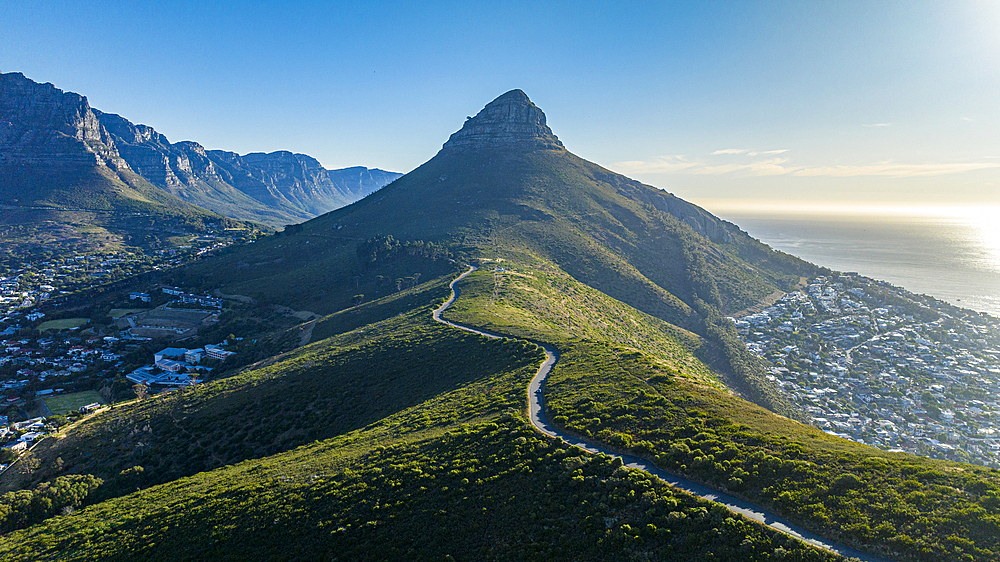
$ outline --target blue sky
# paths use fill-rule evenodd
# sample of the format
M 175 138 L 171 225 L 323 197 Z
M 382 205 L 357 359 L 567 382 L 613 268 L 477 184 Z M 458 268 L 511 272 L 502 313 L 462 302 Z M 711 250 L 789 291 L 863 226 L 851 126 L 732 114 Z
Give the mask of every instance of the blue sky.
M 732 204 L 732 200 L 912 204 L 1000 204 L 1000 1 L 902 2 L 658 2 L 622 8 L 599 2 L 302 2 L 148 2 L 132 3 L 7 0 L 0 5 L 0 69 L 86 95 L 94 107 L 152 126 L 174 141 L 195 140 L 207 146 L 240 152 L 290 150 L 315 156 L 328 168 L 362 165 L 406 172 L 430 158 L 467 117 L 508 89 L 521 88 L 546 112 L 550 125 L 571 152 L 706 206 Z

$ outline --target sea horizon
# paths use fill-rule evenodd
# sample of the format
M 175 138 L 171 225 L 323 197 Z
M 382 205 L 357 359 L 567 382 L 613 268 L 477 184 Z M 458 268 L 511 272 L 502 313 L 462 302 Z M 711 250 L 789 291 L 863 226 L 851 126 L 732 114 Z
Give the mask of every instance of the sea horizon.
M 718 216 L 737 225 L 749 234 L 774 248 L 823 267 L 842 272 L 856 272 L 867 277 L 888 282 L 917 294 L 925 294 L 961 307 L 1000 317 L 1000 206 L 960 206 L 782 203 L 772 203 L 731 200 L 698 201 L 704 207 Z

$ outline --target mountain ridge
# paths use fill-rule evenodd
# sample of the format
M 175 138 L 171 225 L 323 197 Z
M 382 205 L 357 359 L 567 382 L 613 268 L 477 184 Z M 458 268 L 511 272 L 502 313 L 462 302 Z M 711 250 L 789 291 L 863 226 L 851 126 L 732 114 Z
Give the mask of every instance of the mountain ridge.
M 121 204 L 144 204 L 207 217 L 219 215 L 276 227 L 305 220 L 354 201 L 378 189 L 402 174 L 360 167 L 326 170 L 312 157 L 281 151 L 269 154 L 253 153 L 242 156 L 220 150 L 209 151 L 194 141 L 172 142 L 148 125 L 136 125 L 121 116 L 92 108 L 85 96 L 61 90 L 50 83 L 37 83 L 18 72 L 0 74 L 0 198 L 5 204 L 108 208 Z
M 243 154 L 215 149 L 210 150 L 193 141 L 179 141 L 173 144 L 163 135 L 147 125 L 135 125 L 119 115 L 95 111 L 101 123 L 110 133 L 127 163 L 155 185 L 181 198 L 222 214 L 244 214 L 242 218 L 267 217 L 266 224 L 277 226 L 309 219 L 357 200 L 377 190 L 403 174 L 358 166 L 332 170 L 325 169 L 314 157 L 289 151 L 257 152 Z
M 771 408 L 796 416 L 765 376 L 762 365 L 741 345 L 723 313 L 744 309 L 781 288 L 790 288 L 816 267 L 790 256 L 775 252 L 736 227 L 667 192 L 622 176 L 570 153 L 545 124 L 545 114 L 517 89 L 499 97 L 466 122 L 431 159 L 370 197 L 298 225 L 292 236 L 268 239 L 219 261 L 191 268 L 206 285 L 221 284 L 226 292 L 256 295 L 323 314 L 334 312 L 349 301 L 347 293 L 368 282 L 364 270 L 357 271 L 355 283 L 336 290 L 328 272 L 350 266 L 358 242 L 389 234 L 395 240 L 450 247 L 460 258 L 474 261 L 497 256 L 526 263 L 540 262 L 554 265 L 578 281 L 668 323 L 712 337 L 718 347 L 718 363 L 731 373 L 731 387 Z M 238 279 L 222 276 L 219 271 L 242 271 Z
M 44 231 L 52 224 L 65 226 L 76 234 L 59 234 L 62 249 L 104 247 L 122 243 L 138 246 L 158 245 L 178 233 L 204 233 L 212 226 L 247 228 L 242 223 L 180 200 L 151 184 L 132 170 L 118 151 L 114 139 L 101 124 L 86 97 L 70 92 L 64 92 L 51 84 L 38 84 L 18 73 L 0 74 L 0 203 L 8 208 L 1 219 L 24 228 Z M 5 249 L 34 248 L 36 244 L 17 238 L 5 238 Z

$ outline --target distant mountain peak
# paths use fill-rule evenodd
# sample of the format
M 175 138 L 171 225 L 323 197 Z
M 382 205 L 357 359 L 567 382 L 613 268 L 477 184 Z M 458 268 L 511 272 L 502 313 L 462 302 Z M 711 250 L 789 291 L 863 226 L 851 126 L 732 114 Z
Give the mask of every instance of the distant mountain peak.
M 546 124 L 546 118 L 542 110 L 535 105 L 521 89 L 514 89 L 498 97 L 487 105 L 474 117 L 468 119 L 460 130 L 453 134 L 444 145 L 443 149 L 469 149 L 509 147 L 536 149 L 548 149 L 565 150 L 564 146 Z

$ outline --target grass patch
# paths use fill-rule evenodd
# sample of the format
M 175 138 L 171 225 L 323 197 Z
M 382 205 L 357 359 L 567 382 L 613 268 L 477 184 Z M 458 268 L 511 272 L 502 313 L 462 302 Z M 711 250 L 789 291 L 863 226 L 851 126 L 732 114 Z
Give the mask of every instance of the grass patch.
M 134 314 L 146 311 L 150 309 L 138 309 L 132 308 L 126 309 L 118 308 L 114 308 L 109 311 L 109 316 L 113 319 L 117 319 L 127 315 Z
M 43 322 L 38 328 L 40 332 L 51 331 L 55 331 L 78 328 L 83 326 L 90 322 L 90 318 L 67 318 L 65 319 L 60 319 Z
M 549 261 L 535 258 L 523 253 L 506 252 L 500 265 L 488 263 L 459 283 L 460 297 L 444 315 L 450 320 L 475 326 L 497 333 L 547 342 L 559 347 L 565 342 L 586 338 L 604 340 L 631 347 L 652 355 L 673 367 L 720 389 L 725 389 L 711 368 L 694 355 L 707 343 L 700 336 L 636 309 L 574 279 Z
M 95 390 L 86 391 L 69 394 L 51 396 L 44 399 L 45 404 L 53 414 L 62 415 L 72 411 L 77 411 L 82 407 L 96 402 L 103 404 L 104 400 Z

